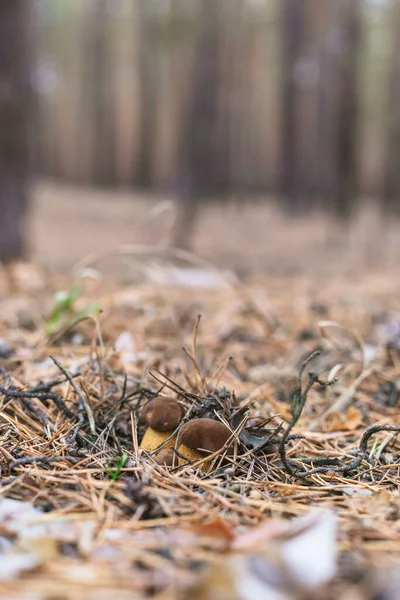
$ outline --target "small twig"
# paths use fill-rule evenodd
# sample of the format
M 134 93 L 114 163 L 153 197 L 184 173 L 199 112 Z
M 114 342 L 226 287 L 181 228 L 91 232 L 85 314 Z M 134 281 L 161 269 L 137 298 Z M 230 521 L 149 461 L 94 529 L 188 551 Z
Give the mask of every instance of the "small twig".
M 187 352 L 193 363 L 194 367 L 194 374 L 198 389 L 200 389 L 200 384 L 204 384 L 204 379 L 201 373 L 196 357 L 197 343 L 197 339 L 200 323 L 201 318 L 201 314 L 198 314 L 195 322 L 192 337 L 192 351 L 191 355 Z
M 13 381 L 13 377 L 4 367 L 0 367 L 0 373 L 1 377 L 5 380 L 5 382 L 11 385 L 12 381 Z
M 320 473 L 338 472 L 351 471 L 359 467 L 361 463 L 367 454 L 367 446 L 370 437 L 376 433 L 383 431 L 393 431 L 400 432 L 400 426 L 382 425 L 375 424 L 368 427 L 365 431 L 360 441 L 359 446 L 352 451 L 356 456 L 350 462 L 346 464 L 342 462 L 336 465 L 319 466 L 309 470 L 293 473 L 297 478 L 303 479 L 312 475 Z
M 25 398 L 36 398 L 40 400 L 52 400 L 56 405 L 67 417 L 72 419 L 77 417 L 65 404 L 61 397 L 55 393 L 46 391 L 42 392 L 38 392 L 27 390 L 18 390 L 11 388 L 5 388 L 0 385 L 0 393 L 5 395 L 6 397 Z
M 42 391 L 50 391 L 52 388 L 61 384 L 68 380 L 68 378 L 64 376 L 47 382 L 41 382 L 35 386 L 31 388 L 30 389 L 31 392 Z M 81 372 L 76 372 L 78 373 L 70 374 L 70 377 L 75 378 L 81 376 Z
M 379 446 L 375 454 L 375 460 L 379 461 L 382 454 L 382 453 L 385 449 L 390 443 L 397 435 L 398 432 L 395 432 L 393 435 L 389 434 L 386 437 L 383 441 Z
M 314 358 L 320 354 L 320 350 L 316 350 L 303 361 L 300 368 L 297 387 L 295 388 L 293 406 L 293 416 L 281 439 L 279 446 L 279 453 L 283 464 L 287 472 L 291 475 L 295 475 L 295 469 L 299 469 L 299 463 L 296 461 L 291 461 L 287 458 L 286 451 L 286 445 L 290 432 L 299 420 L 306 402 L 308 394 L 312 386 L 316 383 L 324 387 L 334 384 L 337 380 L 325 381 L 321 380 L 317 374 L 310 372 L 309 375 L 309 380 L 304 390 L 302 388 L 302 378 L 305 368 Z
M 209 383 L 211 383 L 215 378 L 215 387 L 218 388 L 221 380 L 225 372 L 228 367 L 232 362 L 233 358 L 232 356 L 228 356 L 226 360 L 223 363 L 217 370 L 215 374 L 210 377 Z
M 208 397 L 196 394 L 185 389 L 166 375 L 164 374 L 156 368 L 153 368 L 153 370 L 166 379 L 168 383 L 166 383 L 156 377 L 151 370 L 149 374 L 159 383 L 170 389 L 172 391 L 180 394 L 184 397 L 198 401 L 204 401 Z
M 315 430 L 330 414 L 344 411 L 348 407 L 351 402 L 358 387 L 365 379 L 371 375 L 375 371 L 372 369 L 364 369 L 361 373 L 353 382 L 340 396 L 334 403 L 330 406 L 314 421 L 310 425 L 310 430 Z
M 300 459 L 302 463 L 311 464 L 322 466 L 334 465 L 335 466 L 341 466 L 345 467 L 345 464 L 341 461 L 339 457 L 305 457 Z
M 85 409 L 88 419 L 90 431 L 91 431 L 92 435 L 96 435 L 96 427 L 92 411 L 89 405 L 85 396 L 79 388 L 75 381 L 72 378 L 70 374 L 60 363 L 54 356 L 50 356 L 51 359 L 64 375 L 67 379 L 77 395 L 80 401 L 81 406 L 79 410 Z
M 192 465 L 192 464 L 197 461 L 194 461 L 190 459 L 189 459 L 178 451 L 177 448 L 174 447 L 170 448 L 174 451 L 173 452 L 180 458 L 186 461 L 188 465 Z M 178 468 L 181 466 L 179 465 L 180 466 L 176 468 Z
M 317 467 L 308 471 L 302 472 L 297 474 L 297 477 L 304 478 L 317 473 L 326 473 L 331 471 L 336 472 L 350 471 L 358 468 L 367 454 L 367 447 L 370 437 L 376 433 L 383 431 L 393 431 L 400 432 L 400 426 L 382 425 L 375 424 L 368 427 L 363 434 L 358 447 L 353 451 L 356 455 L 354 459 L 347 464 L 342 463 L 341 465 L 333 466 Z
M 301 390 L 301 383 L 302 377 L 307 366 L 315 357 L 320 355 L 321 354 L 321 350 L 315 350 L 308 356 L 304 359 L 300 366 L 299 374 L 298 379 L 298 385 Z
M 21 398 L 21 402 L 27 407 L 44 427 L 44 428 L 48 427 L 54 430 L 54 426 L 51 423 L 47 415 L 33 402 L 31 398 L 23 397 L 25 398 Z
M 73 464 L 75 464 L 79 461 L 76 457 L 68 456 L 51 457 L 37 456 L 32 457 L 25 457 L 14 461 L 9 464 L 10 471 L 18 466 L 30 464 L 37 462 L 41 462 L 47 464 L 53 462 L 59 462 L 63 460 L 67 460 Z
M 51 335 L 48 340 L 48 347 L 54 346 L 56 342 L 77 326 L 79 324 L 85 321 L 90 320 L 91 316 L 85 315 L 79 318 L 78 318 L 71 323 L 69 323 L 63 327 L 58 331 Z
M 126 394 L 126 389 L 124 395 L 121 394 L 120 399 L 116 400 L 109 409 L 104 412 L 104 418 L 106 419 L 113 413 L 117 412 L 118 408 L 122 407 L 123 404 L 136 396 L 140 396 L 136 401 L 136 406 L 132 409 L 136 411 L 140 406 L 143 395 L 148 399 L 154 397 L 156 394 L 151 389 L 147 388 L 142 388 L 140 387 Z
M 365 431 L 360 441 L 359 448 L 360 452 L 361 452 L 365 455 L 367 452 L 367 445 L 370 437 L 374 434 L 383 431 L 391 431 L 400 432 L 400 426 L 382 425 L 375 424 L 368 427 Z
M 199 366 L 195 356 L 193 356 L 184 346 L 182 349 L 191 362 L 193 366 L 193 372 L 195 384 L 194 389 L 200 390 L 204 392 L 206 388 L 205 387 L 206 382 L 204 377 L 202 374 Z
M 80 430 L 84 424 L 84 417 L 81 413 L 77 416 L 79 420 L 73 432 L 67 440 L 65 444 L 70 445 L 77 439 L 78 434 Z

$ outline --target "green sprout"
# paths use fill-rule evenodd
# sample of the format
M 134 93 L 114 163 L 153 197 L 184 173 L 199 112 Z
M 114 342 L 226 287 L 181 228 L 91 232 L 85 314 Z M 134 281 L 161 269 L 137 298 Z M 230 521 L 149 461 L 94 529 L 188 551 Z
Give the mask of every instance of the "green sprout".
M 68 291 L 63 290 L 56 292 L 53 298 L 53 307 L 46 321 L 44 329 L 47 337 L 52 335 L 61 329 L 65 328 L 67 329 L 72 326 L 77 322 L 87 317 L 91 316 L 95 317 L 99 315 L 100 311 L 100 307 L 97 303 L 93 302 L 86 304 L 82 309 L 78 310 L 75 307 L 76 301 L 80 294 L 81 290 L 78 284 L 74 283 Z
M 128 454 L 127 453 L 123 453 L 122 458 L 121 456 L 118 460 L 115 468 L 108 471 L 108 475 L 115 481 L 117 480 L 120 475 L 122 470 L 124 467 L 126 463 L 128 458 Z

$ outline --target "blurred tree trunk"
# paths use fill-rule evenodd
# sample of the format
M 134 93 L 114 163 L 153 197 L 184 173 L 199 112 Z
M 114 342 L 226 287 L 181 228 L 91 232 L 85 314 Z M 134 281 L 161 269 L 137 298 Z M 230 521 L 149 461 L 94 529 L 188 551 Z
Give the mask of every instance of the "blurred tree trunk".
M 215 112 L 218 125 L 215 144 L 216 144 L 215 157 L 213 163 L 215 171 L 214 190 L 210 190 L 212 195 L 218 195 L 221 199 L 229 194 L 234 188 L 235 173 L 233 171 L 233 161 L 234 155 L 233 148 L 235 137 L 234 132 L 240 128 L 238 120 L 238 108 L 235 96 L 241 83 L 240 65 L 239 52 L 245 52 L 245 46 L 243 38 L 245 33 L 245 12 L 246 8 L 244 0 L 219 0 L 220 4 L 218 18 L 217 60 L 221 63 L 215 74 L 216 98 L 216 108 Z M 235 191 L 239 191 L 240 181 L 236 180 Z M 237 143 L 242 143 L 238 131 Z M 251 69 L 251 64 L 246 66 Z
M 344 0 L 341 29 L 341 51 L 339 57 L 337 135 L 335 158 L 336 162 L 336 181 L 333 205 L 334 215 L 341 220 L 348 220 L 355 207 L 358 188 L 358 136 L 359 102 L 358 94 L 359 90 L 359 72 L 358 65 L 361 36 L 361 0 Z
M 138 50 L 137 54 L 138 58 L 139 91 L 138 96 L 138 124 L 139 128 L 138 135 L 138 144 L 136 162 L 134 170 L 134 183 L 140 187 L 145 188 L 151 187 L 153 178 L 152 176 L 155 139 L 156 135 L 157 115 L 158 69 L 159 63 L 157 53 L 157 3 L 152 0 L 138 0 L 137 8 L 139 12 Z
M 383 207 L 385 213 L 400 212 L 400 63 L 399 59 L 400 53 L 400 3 L 396 2 L 392 8 L 393 13 L 392 26 L 392 41 L 390 63 L 388 78 L 386 122 L 386 147 L 383 180 Z
M 221 140 L 219 132 L 220 69 L 219 71 L 220 53 L 221 1 L 211 0 L 201 0 L 198 5 L 197 36 L 186 113 L 182 118 L 178 156 L 178 180 L 177 185 L 178 211 L 173 234 L 173 244 L 182 248 L 190 248 L 200 201 L 208 198 L 215 193 L 219 186 L 220 170 L 219 144 Z
M 114 184 L 116 180 L 116 129 L 113 92 L 114 88 L 110 23 L 108 8 L 109 4 L 108 0 L 96 0 L 84 7 L 86 11 L 84 33 L 84 53 L 83 82 L 82 86 L 83 94 L 84 118 L 83 127 L 87 129 L 90 142 L 88 147 L 90 169 L 89 182 L 103 186 L 109 186 Z
M 295 68 L 298 99 L 298 115 L 296 135 L 298 140 L 296 163 L 297 163 L 297 185 L 298 209 L 302 211 L 310 211 L 313 207 L 318 189 L 318 170 L 320 165 L 319 128 L 319 114 L 321 79 L 321 49 L 324 33 L 324 22 L 330 6 L 331 2 L 320 2 L 320 0 L 303 0 L 303 21 L 301 45 Z
M 325 25 L 320 47 L 319 62 L 319 78 L 317 114 L 318 120 L 318 132 L 317 147 L 318 155 L 318 182 L 317 186 L 319 199 L 324 202 L 324 206 L 328 208 L 332 206 L 332 193 L 334 189 L 336 180 L 335 147 L 337 108 L 336 95 L 338 76 L 336 33 L 338 29 L 338 3 L 330 2 L 329 9 L 324 13 L 325 19 Z
M 298 187 L 300 175 L 299 170 L 299 158 L 298 153 L 300 140 L 298 122 L 299 98 L 299 89 L 296 77 L 296 67 L 298 67 L 301 54 L 305 23 L 305 11 L 306 5 L 304 0 L 281 0 L 282 43 L 281 90 L 281 126 L 280 141 L 281 147 L 279 185 L 284 207 L 290 213 L 299 211 L 299 192 Z
M 24 232 L 23 221 L 27 203 L 29 160 L 28 135 L 29 113 L 29 55 L 29 0 L 1 0 L 0 5 L 0 260 L 6 262 L 21 258 L 24 253 Z

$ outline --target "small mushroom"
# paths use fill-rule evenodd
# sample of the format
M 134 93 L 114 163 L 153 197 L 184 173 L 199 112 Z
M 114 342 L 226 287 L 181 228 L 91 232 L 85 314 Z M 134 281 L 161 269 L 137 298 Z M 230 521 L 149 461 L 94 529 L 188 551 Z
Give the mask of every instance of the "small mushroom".
M 156 397 L 144 405 L 141 412 L 141 416 L 148 426 L 143 437 L 140 447 L 149 452 L 153 451 L 157 448 L 170 437 L 181 421 L 183 414 L 181 406 L 175 400 L 161 397 Z M 174 435 L 167 443 L 165 448 L 173 446 L 177 438 Z
M 170 467 L 174 466 L 176 455 L 172 449 L 170 448 L 162 448 L 157 454 L 155 461 L 158 465 Z
M 232 434 L 229 428 L 219 421 L 208 418 L 194 419 L 183 425 L 180 431 L 178 453 L 191 461 L 196 461 L 202 459 L 209 454 L 214 453 L 223 448 L 226 443 Z M 204 471 L 208 471 L 212 460 L 204 462 L 201 466 Z M 183 458 L 179 457 L 179 465 L 187 464 Z M 227 449 L 230 454 L 232 451 L 232 446 Z

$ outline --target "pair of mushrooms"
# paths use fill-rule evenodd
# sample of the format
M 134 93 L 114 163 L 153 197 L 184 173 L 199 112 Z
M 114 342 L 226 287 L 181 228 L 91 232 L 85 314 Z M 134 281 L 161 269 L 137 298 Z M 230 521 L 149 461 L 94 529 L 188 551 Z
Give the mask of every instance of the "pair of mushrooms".
M 231 431 L 222 422 L 208 418 L 198 418 L 185 423 L 180 429 L 178 435 L 174 434 L 184 415 L 183 407 L 175 400 L 161 397 L 157 397 L 143 405 L 141 416 L 148 426 L 141 443 L 141 448 L 149 452 L 156 450 L 161 444 L 166 443 L 157 454 L 156 461 L 159 465 L 174 466 L 178 457 L 178 465 L 183 465 L 190 461 L 197 461 L 222 449 L 231 436 Z M 205 472 L 209 469 L 211 461 L 204 461 L 201 466 Z M 177 444 L 178 456 L 171 448 Z M 226 450 L 232 453 L 232 446 Z

